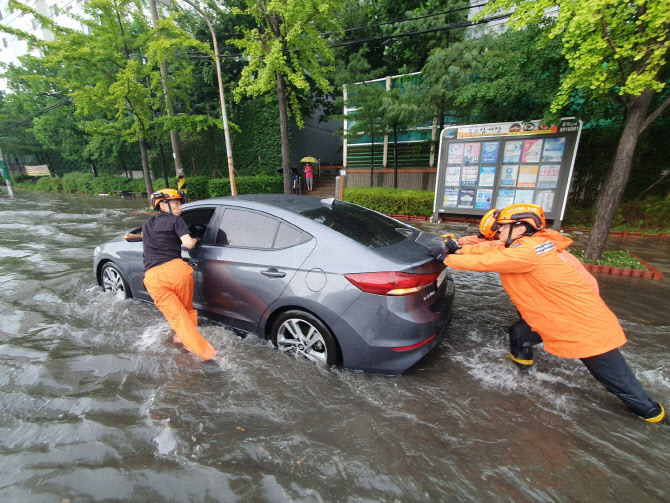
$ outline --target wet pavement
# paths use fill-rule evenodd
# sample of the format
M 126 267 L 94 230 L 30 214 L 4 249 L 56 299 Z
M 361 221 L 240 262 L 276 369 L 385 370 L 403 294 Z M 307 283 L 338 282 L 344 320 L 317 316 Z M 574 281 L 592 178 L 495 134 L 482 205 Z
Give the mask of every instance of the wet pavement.
M 521 377 L 507 358 L 506 329 L 517 317 L 495 274 L 454 271 L 457 288 L 453 323 L 438 349 L 402 376 L 391 378 L 322 367 L 276 352 L 270 344 L 254 337 L 240 338 L 221 327 L 206 323 L 201 330 L 221 355 L 207 365 L 172 344 L 168 325 L 153 305 L 109 297 L 94 284 L 91 253 L 96 245 L 144 222 L 145 201 L 57 194 L 19 194 L 14 200 L 0 197 L 0 279 L 4 288 L 0 301 L 0 500 L 41 502 L 136 501 L 403 502 L 426 501 L 518 502 L 667 501 L 670 494 L 670 427 L 647 424 L 628 413 L 620 402 L 593 380 L 579 361 L 556 358 L 539 349 L 535 374 Z M 655 399 L 670 405 L 670 314 L 667 310 L 670 286 L 667 275 L 662 281 L 599 275 L 602 296 L 618 316 L 630 340 L 622 351 L 641 382 Z M 643 242 L 638 254 L 660 269 L 668 264 L 667 245 Z M 458 236 L 470 230 L 458 225 L 453 229 Z M 612 241 L 609 246 L 632 246 Z

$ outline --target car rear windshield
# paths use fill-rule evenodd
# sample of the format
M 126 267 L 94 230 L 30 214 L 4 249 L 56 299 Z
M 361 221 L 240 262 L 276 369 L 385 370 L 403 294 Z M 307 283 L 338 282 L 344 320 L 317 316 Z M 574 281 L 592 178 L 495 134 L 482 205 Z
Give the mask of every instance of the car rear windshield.
M 304 216 L 324 225 L 370 248 L 377 248 L 392 245 L 408 239 L 410 227 L 405 226 L 401 223 L 385 216 L 356 205 L 335 201 L 331 204 L 325 204 L 321 207 L 306 210 L 299 212 Z

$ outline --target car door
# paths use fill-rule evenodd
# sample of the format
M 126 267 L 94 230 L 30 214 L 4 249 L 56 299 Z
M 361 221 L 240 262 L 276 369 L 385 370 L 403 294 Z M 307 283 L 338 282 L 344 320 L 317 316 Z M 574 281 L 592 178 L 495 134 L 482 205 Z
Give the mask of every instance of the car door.
M 225 207 L 213 244 L 200 247 L 198 280 L 201 294 L 204 301 L 204 308 L 210 316 L 231 326 L 250 332 L 256 332 L 261 318 L 267 307 L 278 299 L 299 268 L 314 248 L 315 242 L 312 236 L 285 221 L 267 213 L 238 207 Z
M 184 209 L 181 215 L 189 228 L 191 236 L 195 238 L 200 238 L 205 243 L 209 235 L 208 231 L 210 224 L 215 214 L 216 206 L 200 206 L 192 208 Z M 143 281 L 144 275 L 143 246 L 141 240 L 140 242 L 130 243 L 131 253 L 130 262 L 131 286 L 133 293 L 136 298 L 150 300 L 151 298 L 144 285 Z M 194 268 L 194 279 L 197 284 L 199 247 L 189 250 L 182 246 L 181 251 L 182 259 Z M 202 303 L 197 285 L 194 292 L 193 302 L 195 307 L 199 308 Z M 211 235 L 215 235 L 214 231 Z

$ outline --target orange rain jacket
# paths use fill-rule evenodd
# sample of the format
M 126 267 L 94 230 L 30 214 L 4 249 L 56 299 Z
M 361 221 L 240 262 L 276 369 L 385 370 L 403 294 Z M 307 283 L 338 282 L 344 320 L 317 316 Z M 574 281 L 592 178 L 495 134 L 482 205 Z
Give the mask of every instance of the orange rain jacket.
M 563 260 L 574 268 L 578 272 L 580 276 L 593 290 L 599 296 L 599 286 L 596 279 L 587 271 L 579 259 L 566 250 L 573 242 L 573 240 L 564 236 L 558 232 L 550 229 L 544 229 L 535 235 L 545 237 L 553 242 L 559 251 L 559 255 Z M 462 246 L 467 245 L 473 245 L 485 243 L 499 245 L 504 244 L 504 242 L 497 240 L 488 240 L 475 235 L 465 236 L 458 239 L 458 244 Z
M 577 270 L 560 257 L 559 253 L 573 242 L 556 231 L 546 229 L 531 236 L 525 236 L 517 240 L 508 248 L 496 243 L 463 246 L 459 254 L 448 255 L 443 263 L 454 269 L 499 273 L 502 284 L 524 320 L 542 337 L 545 349 L 554 355 L 569 358 L 584 358 L 601 354 L 621 346 L 626 343 L 626 338 L 616 317 L 589 285 L 582 278 Z

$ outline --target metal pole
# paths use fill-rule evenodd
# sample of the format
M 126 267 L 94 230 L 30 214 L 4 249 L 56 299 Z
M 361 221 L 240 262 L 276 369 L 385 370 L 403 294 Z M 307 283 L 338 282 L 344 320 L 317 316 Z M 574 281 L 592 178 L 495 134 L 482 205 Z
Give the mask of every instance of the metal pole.
M 175 166 L 176 176 L 184 175 L 179 142 L 178 132 L 171 129 L 169 131 L 172 147 Z M 174 113 L 171 100 L 169 96 L 167 84 L 168 74 L 167 62 L 163 61 L 160 66 L 162 84 L 166 106 L 166 115 L 169 117 L 174 115 Z M 151 14 L 154 28 L 157 28 L 158 22 L 158 14 L 155 0 L 149 0 Z
M 8 191 L 10 197 L 14 197 L 14 193 L 12 185 L 10 176 L 8 171 L 7 164 L 4 158 L 1 148 L 0 149 L 0 167 L 2 174 L 5 179 Z
M 236 185 L 233 165 L 232 148 L 230 140 L 230 136 L 225 104 L 218 49 L 215 33 L 210 21 L 203 11 L 193 2 L 189 0 L 181 0 L 194 8 L 204 19 L 210 31 L 212 37 L 215 59 L 217 74 L 223 123 L 226 148 L 231 189 L 231 195 L 237 195 Z

